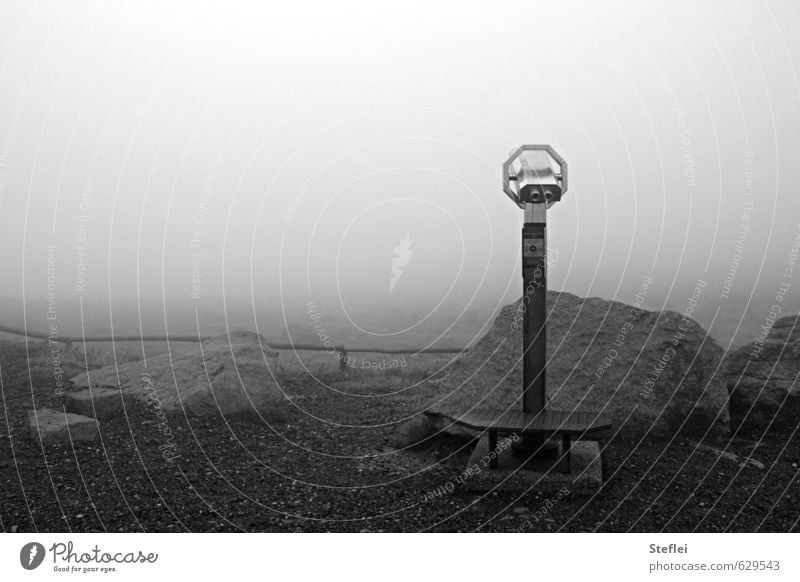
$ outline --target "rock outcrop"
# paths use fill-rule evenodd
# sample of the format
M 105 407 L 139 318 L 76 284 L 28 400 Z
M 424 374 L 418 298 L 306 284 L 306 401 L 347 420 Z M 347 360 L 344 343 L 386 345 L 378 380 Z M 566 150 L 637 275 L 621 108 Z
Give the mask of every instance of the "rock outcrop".
M 122 399 L 126 393 L 118 388 L 95 386 L 90 389 L 89 388 L 75 392 L 65 392 L 62 397 L 65 410 L 69 412 L 99 419 L 114 415 L 123 407 Z
M 730 399 L 731 425 L 735 429 L 763 431 L 772 423 L 792 422 L 796 425 L 800 409 L 800 316 L 795 315 L 778 319 L 770 330 L 768 334 L 728 354 L 725 363 L 725 372 Z
M 548 300 L 547 338 L 548 344 L 547 383 L 548 408 L 564 410 L 596 410 L 610 414 L 616 430 L 631 433 L 653 432 L 669 436 L 682 429 L 688 434 L 722 436 L 729 432 L 726 388 L 721 374 L 717 373 L 723 357 L 723 350 L 696 321 L 671 311 L 649 312 L 618 302 L 594 298 L 584 299 L 568 293 L 549 292 Z M 522 303 L 517 303 L 504 307 L 490 331 L 447 370 L 438 387 L 438 393 L 444 397 L 426 412 L 439 429 L 452 429 L 452 420 L 471 408 L 521 408 L 522 364 Z
M 105 404 L 113 402 L 106 389 L 122 390 L 122 395 L 136 397 L 165 411 L 197 415 L 220 413 L 224 415 L 250 414 L 273 415 L 285 397 L 274 377 L 278 354 L 270 349 L 259 335 L 251 332 L 232 332 L 190 346 L 138 362 L 130 362 L 117 366 L 108 366 L 81 374 L 71 380 L 76 387 L 97 390 Z M 70 406 L 92 406 L 88 392 L 72 397 Z M 117 398 L 118 406 L 122 406 L 122 398 Z
M 41 439 L 42 444 L 46 445 L 58 443 L 68 444 L 72 442 L 93 441 L 98 437 L 98 425 L 95 419 L 84 416 L 46 408 L 45 409 L 33 410 L 28 411 L 27 420 L 32 437 L 36 440 Z

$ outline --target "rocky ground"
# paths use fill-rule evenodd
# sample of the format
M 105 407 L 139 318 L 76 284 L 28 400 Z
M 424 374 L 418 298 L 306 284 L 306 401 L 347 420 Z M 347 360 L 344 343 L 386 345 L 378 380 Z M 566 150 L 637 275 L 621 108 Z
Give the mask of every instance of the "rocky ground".
M 458 486 L 438 497 L 427 494 L 452 482 L 461 472 L 474 441 L 440 438 L 434 446 L 420 451 L 397 453 L 389 444 L 394 428 L 417 409 L 421 391 L 436 390 L 436 384 L 420 383 L 420 374 L 377 372 L 364 379 L 351 372 L 346 377 L 330 364 L 320 382 L 295 370 L 281 381 L 293 403 L 270 426 L 253 418 L 228 420 L 211 416 L 188 419 L 172 413 L 168 420 L 179 456 L 169 463 L 158 448 L 164 443 L 153 409 L 138 401 L 100 424 L 100 438 L 93 442 L 42 446 L 30 436 L 25 417 L 29 409 L 61 405 L 46 349 L 40 344 L 1 342 L 2 396 L 0 403 L 0 529 L 7 531 L 460 531 L 724 531 L 798 531 L 800 514 L 800 443 L 796 419 L 779 418 L 767 432 L 753 431 L 712 446 L 699 446 L 692 436 L 679 434 L 670 439 L 615 437 L 602 441 L 605 487 L 591 498 L 568 495 L 559 500 L 532 492 L 519 496 L 505 493 L 473 494 Z M 74 362 L 64 375 L 71 377 L 84 370 Z

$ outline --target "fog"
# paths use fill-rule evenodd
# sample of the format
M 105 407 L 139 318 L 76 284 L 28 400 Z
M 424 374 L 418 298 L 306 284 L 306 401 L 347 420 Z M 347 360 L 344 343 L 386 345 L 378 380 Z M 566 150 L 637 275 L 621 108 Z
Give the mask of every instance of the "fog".
M 326 314 L 382 339 L 427 324 L 436 337 L 465 313 L 491 314 L 521 294 L 519 239 L 522 213 L 502 192 L 500 167 L 511 149 L 523 143 L 549 143 L 569 162 L 569 192 L 549 211 L 550 288 L 631 303 L 646 276 L 654 280 L 646 305 L 683 309 L 688 291 L 701 279 L 707 281 L 700 318 L 708 326 L 721 312 L 727 326 L 737 326 L 747 308 L 753 325 L 762 320 L 782 284 L 793 283 L 786 269 L 800 226 L 800 88 L 795 67 L 800 51 L 796 28 L 800 15 L 797 3 L 516 2 L 286 3 L 272 7 L 226 3 L 6 3 L 0 10 L 0 264 L 6 320 L 22 312 L 20 305 L 56 298 L 59 304 L 103 311 L 110 304 L 171 304 L 180 309 L 238 310 L 243 320 L 263 311 L 278 322 L 305 314 L 310 300 Z M 787 304 L 797 304 L 800 283 L 788 290 Z M 25 325 L 42 330 L 46 319 L 34 315 Z

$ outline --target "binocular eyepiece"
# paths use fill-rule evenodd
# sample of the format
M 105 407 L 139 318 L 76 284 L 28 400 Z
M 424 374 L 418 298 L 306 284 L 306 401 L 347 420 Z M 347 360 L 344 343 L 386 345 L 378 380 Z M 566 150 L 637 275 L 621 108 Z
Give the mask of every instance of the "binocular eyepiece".
M 510 157 L 503 165 L 504 182 L 503 187 L 505 193 L 517 204 L 524 209 L 524 204 L 545 204 L 549 207 L 553 203 L 559 201 L 567 189 L 567 163 L 548 145 L 523 145 L 512 152 Z

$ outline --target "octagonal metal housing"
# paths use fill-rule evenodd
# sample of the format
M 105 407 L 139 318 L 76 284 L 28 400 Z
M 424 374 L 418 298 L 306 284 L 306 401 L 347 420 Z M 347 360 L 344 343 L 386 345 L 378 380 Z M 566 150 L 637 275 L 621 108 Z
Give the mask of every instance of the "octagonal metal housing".
M 549 145 L 523 145 L 513 151 L 510 156 L 503 165 L 503 190 L 516 204 L 522 208 L 527 204 L 534 204 L 541 203 L 549 205 L 558 201 L 567 190 L 567 162 Z

